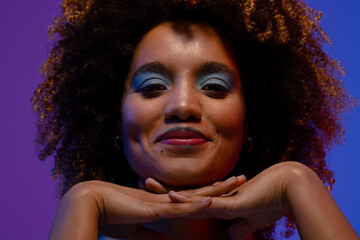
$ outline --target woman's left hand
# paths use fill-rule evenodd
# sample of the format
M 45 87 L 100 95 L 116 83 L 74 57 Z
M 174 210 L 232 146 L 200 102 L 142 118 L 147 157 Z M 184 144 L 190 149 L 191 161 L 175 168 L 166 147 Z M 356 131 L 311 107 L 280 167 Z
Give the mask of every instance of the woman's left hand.
M 213 217 L 223 219 L 235 219 L 234 223 L 229 230 L 229 235 L 234 239 L 244 239 L 250 234 L 263 227 L 268 226 L 274 223 L 286 214 L 290 209 L 286 196 L 287 181 L 289 168 L 295 166 L 286 166 L 292 164 L 285 164 L 281 163 L 273 166 L 265 170 L 247 182 L 228 193 L 227 194 L 212 198 L 212 204 L 206 212 Z M 170 198 L 174 201 L 185 200 L 185 198 L 182 199 L 175 194 L 170 194 Z
M 273 224 L 288 212 L 291 211 L 294 217 L 301 239 L 358 239 L 358 237 L 346 219 L 317 175 L 309 168 L 297 162 L 283 162 L 275 165 L 265 170 L 247 182 L 232 190 L 227 193 L 216 196 L 212 195 L 216 190 L 216 184 L 197 189 L 177 191 L 179 192 L 170 191 L 169 194 L 170 199 L 175 202 L 183 202 L 194 201 L 195 199 L 207 196 L 207 191 L 212 198 L 212 203 L 210 207 L 205 210 L 205 213 L 200 213 L 201 216 L 213 217 L 223 219 L 235 219 L 235 223 L 229 228 L 229 233 L 232 238 L 237 240 L 244 239 L 249 235 L 258 229 Z M 167 188 L 156 182 L 145 185 L 153 191 L 165 191 Z

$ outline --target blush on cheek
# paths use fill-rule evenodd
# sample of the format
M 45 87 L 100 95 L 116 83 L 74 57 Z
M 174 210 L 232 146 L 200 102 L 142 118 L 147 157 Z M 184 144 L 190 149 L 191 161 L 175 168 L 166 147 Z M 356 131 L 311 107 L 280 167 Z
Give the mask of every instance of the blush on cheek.
M 223 111 L 218 110 L 216 114 L 217 118 L 215 119 L 214 117 L 214 122 L 216 122 L 217 130 L 217 132 L 221 134 L 226 139 L 234 139 L 238 138 L 242 139 L 243 131 L 244 130 L 245 114 L 243 111 L 239 111 L 233 110 L 237 108 L 232 108 L 231 110 Z M 236 107 L 239 108 L 239 106 Z

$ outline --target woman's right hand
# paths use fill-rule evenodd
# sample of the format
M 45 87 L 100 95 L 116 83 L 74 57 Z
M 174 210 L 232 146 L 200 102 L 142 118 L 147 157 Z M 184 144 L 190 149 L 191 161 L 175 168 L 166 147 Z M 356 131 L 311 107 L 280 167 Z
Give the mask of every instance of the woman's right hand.
M 211 198 L 204 198 L 203 200 L 186 203 L 172 203 L 167 194 L 154 194 L 142 190 L 125 187 L 106 182 L 98 181 L 89 181 L 77 184 L 68 191 L 62 199 L 55 217 L 52 229 L 50 233 L 49 239 L 97 239 L 99 230 L 105 235 L 116 238 L 161 239 L 161 235 L 157 234 L 150 230 L 138 227 L 137 223 L 152 222 L 164 218 L 170 218 L 181 217 L 195 214 L 207 208 L 211 203 Z
M 98 239 L 98 230 L 105 235 L 116 238 L 147 239 L 162 239 L 161 234 L 137 225 L 140 223 L 153 222 L 163 218 L 175 218 L 191 216 L 203 211 L 211 205 L 211 197 L 206 197 L 185 203 L 175 203 L 170 200 L 168 194 L 158 194 L 152 193 L 139 189 L 130 188 L 106 182 L 98 181 L 89 181 L 77 184 L 70 189 L 63 197 L 58 208 L 50 234 L 49 239 Z M 232 180 L 226 181 L 216 185 L 217 193 L 226 193 L 239 186 L 243 182 L 236 178 L 232 178 Z

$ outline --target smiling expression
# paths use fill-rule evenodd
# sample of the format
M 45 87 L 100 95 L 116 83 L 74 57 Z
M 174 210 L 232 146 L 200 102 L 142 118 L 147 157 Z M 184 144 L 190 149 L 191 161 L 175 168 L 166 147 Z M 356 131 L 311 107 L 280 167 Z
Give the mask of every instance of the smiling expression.
M 175 27 L 176 23 L 164 23 L 154 28 L 144 36 L 135 51 L 125 85 L 121 112 L 122 116 L 122 133 L 126 157 L 133 170 L 142 178 L 152 177 L 166 184 L 176 186 L 201 186 L 221 179 L 233 169 L 240 155 L 243 136 L 245 116 L 245 108 L 240 76 L 236 61 L 228 47 L 212 27 L 205 24 L 193 23 L 185 23 L 186 29 L 182 32 L 177 31 Z

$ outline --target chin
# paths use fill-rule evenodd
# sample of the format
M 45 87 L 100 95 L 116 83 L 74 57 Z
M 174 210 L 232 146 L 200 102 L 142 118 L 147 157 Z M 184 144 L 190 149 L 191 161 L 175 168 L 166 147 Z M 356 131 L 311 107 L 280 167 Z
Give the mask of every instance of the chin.
M 184 172 L 184 171 L 179 172 L 175 171 L 171 171 L 166 174 L 160 174 L 156 176 L 151 176 L 155 179 L 167 185 L 177 187 L 192 188 L 205 186 L 221 180 L 228 174 L 228 171 L 227 171 L 223 173 L 221 175 L 219 171 L 212 173 L 211 173 L 200 171 L 200 175 L 199 172 L 193 171 Z M 194 170 L 196 169 L 191 169 Z

